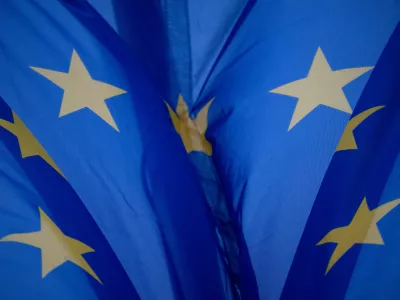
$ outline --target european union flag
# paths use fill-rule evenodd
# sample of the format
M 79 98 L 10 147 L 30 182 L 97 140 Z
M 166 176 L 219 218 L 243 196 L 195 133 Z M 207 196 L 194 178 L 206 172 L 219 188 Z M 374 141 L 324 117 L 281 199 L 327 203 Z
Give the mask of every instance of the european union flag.
M 5 264 L 0 276 L 8 298 L 40 297 L 44 298 L 201 300 L 206 299 L 319 299 L 394 298 L 397 293 L 395 268 L 389 266 L 397 247 L 394 216 L 399 199 L 396 183 L 399 177 L 398 130 L 394 124 L 396 115 L 394 74 L 397 63 L 393 62 L 399 43 L 392 40 L 375 70 L 360 102 L 355 106 L 373 69 L 400 17 L 400 4 L 390 0 L 226 1 L 170 1 L 108 0 L 102 10 L 111 26 L 84 0 L 3 0 L 0 5 L 0 97 L 0 172 L 0 210 L 0 252 Z
M 0 15 L 0 94 L 15 114 L 6 116 L 4 120 L 11 122 L 20 119 L 44 148 L 49 165 L 54 165 L 76 192 L 108 242 L 142 299 L 225 299 L 230 296 L 225 285 L 227 280 L 219 258 L 219 251 L 212 218 L 195 174 L 168 116 L 167 109 L 148 78 L 141 63 L 127 50 L 126 46 L 106 22 L 84 1 L 2 0 Z M 51 228 L 58 226 L 60 233 L 66 230 L 45 206 L 31 211 L 31 216 L 45 220 Z M 65 232 L 66 236 L 86 245 L 79 244 L 81 251 L 90 251 L 91 244 Z M 4 241 L 23 240 L 7 231 L 3 237 Z M 16 228 L 17 234 L 33 231 L 33 222 L 31 230 Z
M 399 253 L 400 249 L 399 217 L 400 191 L 399 183 L 400 169 L 400 128 L 398 124 L 400 113 L 399 99 L 400 95 L 399 77 L 400 59 L 400 26 L 398 26 L 379 60 L 343 134 L 323 182 L 300 243 L 281 299 L 399 299 L 400 289 L 398 284 L 400 277 L 399 269 L 400 265 Z
M 246 253 L 247 247 L 258 285 L 259 295 L 262 300 L 279 298 L 314 201 L 337 145 L 370 74 L 385 46 L 400 17 L 400 6 L 398 2 L 387 0 L 382 1 L 338 0 L 317 1 L 313 0 L 301 1 L 286 0 L 278 1 L 250 1 L 240 16 L 202 89 L 198 101 L 204 106 L 210 98 L 215 98 L 209 110 L 207 138 L 213 146 L 213 158 L 223 189 L 233 208 L 237 222 L 244 236 L 244 242 L 240 244 L 243 270 L 247 264 Z M 251 279 L 251 268 L 246 275 Z
M 208 118 L 209 112 L 218 108 L 213 97 L 199 99 L 198 96 L 234 25 L 246 3 L 242 0 L 229 1 L 221 0 L 217 2 L 209 0 L 201 1 L 192 0 L 163 2 L 162 1 L 111 0 L 103 1 L 91 0 L 89 2 L 101 13 L 131 48 L 131 52 L 144 62 L 152 80 L 163 95 L 168 107 L 173 125 L 180 136 L 190 159 L 194 166 L 215 221 L 216 231 L 219 239 L 220 253 L 228 276 L 234 293 L 240 288 L 243 297 L 254 298 L 243 289 L 249 276 L 240 279 L 238 239 L 241 235 L 230 212 L 230 204 L 225 194 L 213 161 L 213 146 L 207 137 L 209 126 L 214 120 Z M 257 290 L 252 287 L 246 288 L 249 292 Z M 248 259 L 247 268 L 252 269 Z M 241 269 L 245 267 L 243 258 Z
M 17 115 L 0 98 L 0 184 L 1 188 L 0 203 L 0 259 L 1 269 L 0 274 L 2 299 L 139 299 L 135 289 L 105 238 L 79 198 L 65 179 L 59 168 Z
M 289 1 L 233 1 L 223 18 L 217 12 L 225 5 L 223 0 L 203 6 L 192 1 L 161 2 L 152 15 L 163 15 L 164 24 L 147 21 L 158 38 L 151 40 L 144 38 L 139 23 L 128 35 L 124 25 L 130 24 L 121 7 L 128 8 L 123 3 L 139 1 L 109 0 L 109 8 L 101 7 L 99 0 L 90 0 L 103 12 L 114 8 L 114 15 L 105 15 L 129 44 L 133 45 L 141 42 L 158 43 L 162 51 L 157 52 L 157 66 L 167 66 L 164 73 L 169 75 L 168 84 L 160 80 L 156 69 L 150 71 L 152 78 L 160 87 L 165 84 L 163 91 L 171 110 L 176 110 L 175 124 L 179 124 L 178 108 L 182 102 L 176 94 L 182 93 L 186 105 L 182 111 L 196 123 L 197 116 L 207 110 L 207 128 L 200 146 L 188 152 L 197 169 L 210 203 L 222 203 L 227 199 L 226 208 L 234 210 L 228 218 L 238 225 L 233 240 L 240 244 L 241 289 L 254 289 L 252 270 L 249 266 L 249 255 L 256 275 L 261 299 L 278 299 L 281 293 L 309 214 L 333 154 L 367 80 L 400 17 L 400 5 L 391 0 L 377 1 L 344 0 L 334 1 Z M 242 293 L 244 298 L 257 299 L 257 292 Z M 205 159 L 202 153 L 212 157 L 215 167 Z M 214 184 L 214 193 L 209 193 L 211 180 Z M 164 48 L 171 63 L 165 63 Z M 204 14 L 208 16 L 209 23 L 202 22 Z M 190 144 L 187 135 L 183 140 L 186 146 Z M 147 7 L 156 7 L 152 1 Z M 213 26 L 215 20 L 219 20 L 218 26 Z M 206 151 L 193 151 L 202 147 Z

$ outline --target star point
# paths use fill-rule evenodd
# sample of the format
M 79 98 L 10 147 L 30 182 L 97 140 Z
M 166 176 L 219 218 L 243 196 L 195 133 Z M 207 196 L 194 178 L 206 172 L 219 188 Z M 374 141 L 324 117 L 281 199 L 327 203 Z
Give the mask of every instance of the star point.
M 352 68 L 333 71 L 320 47 L 318 49 L 313 60 L 311 67 L 306 78 L 300 79 L 286 84 L 271 90 L 269 92 L 298 98 L 289 126 L 288 130 L 290 130 L 317 107 L 323 105 L 350 114 L 352 113 L 352 109 L 342 89 L 346 85 L 360 76 L 372 69 L 372 67 L 368 67 Z
M 0 239 L 0 242 L 17 242 L 33 246 L 41 249 L 42 265 L 42 278 L 46 277 L 51 272 L 66 262 L 69 261 L 80 267 L 88 273 L 100 283 L 102 284 L 102 282 L 87 262 L 82 255 L 86 253 L 95 252 L 92 248 L 81 242 L 65 235 L 43 210 L 39 207 L 40 221 L 40 231 L 27 233 L 11 234 Z
M 214 99 L 211 99 L 200 111 L 197 115 L 195 119 L 192 119 L 189 114 L 189 110 L 186 103 L 181 95 L 179 95 L 178 104 L 177 103 L 176 113 L 167 102 L 165 102 L 167 107 L 175 129 L 180 136 L 187 152 L 188 153 L 195 151 L 202 152 L 210 156 L 212 155 L 212 147 L 210 143 L 206 138 L 205 135 L 208 125 L 208 112 L 211 105 Z
M 89 109 L 101 118 L 118 132 L 120 131 L 105 101 L 110 98 L 126 93 L 126 91 L 115 86 L 93 79 L 77 52 L 73 50 L 68 73 L 53 70 L 35 67 L 30 67 L 31 69 L 40 74 L 64 90 L 59 116 L 62 117 L 85 108 Z
M 39 142 L 14 111 L 12 112 L 14 123 L 12 123 L 2 119 L 0 119 L 0 127 L 2 127 L 17 137 L 20 148 L 22 158 L 25 158 L 35 156 L 39 156 L 51 166 L 55 170 L 63 177 L 66 178 L 62 172 L 46 151 Z
M 383 245 L 384 242 L 378 227 L 377 224 L 381 219 L 398 205 L 400 204 L 400 199 L 397 199 L 384 204 L 372 210 L 369 209 L 366 198 L 364 198 L 362 202 L 349 225 L 333 229 L 324 236 L 317 244 L 318 246 L 327 243 L 333 243 L 337 244 L 331 256 L 325 273 L 326 275 L 338 261 L 346 253 L 356 244 L 368 244 Z

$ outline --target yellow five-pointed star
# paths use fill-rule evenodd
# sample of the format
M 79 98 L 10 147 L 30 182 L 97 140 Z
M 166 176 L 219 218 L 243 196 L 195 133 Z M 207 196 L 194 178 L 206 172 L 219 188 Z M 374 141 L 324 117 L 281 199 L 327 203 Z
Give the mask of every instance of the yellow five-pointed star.
M 189 111 L 187 106 L 181 94 L 179 97 L 176 112 L 172 109 L 168 103 L 166 103 L 167 107 L 175 129 L 181 137 L 187 153 L 195 151 L 203 152 L 208 155 L 212 155 L 212 147 L 208 140 L 206 139 L 205 135 L 208 125 L 208 111 L 213 99 L 208 102 L 199 112 L 195 119 L 191 119 L 189 115 Z
M 14 234 L 9 235 L 0 239 L 0 242 L 17 242 L 27 244 L 41 249 L 42 263 L 42 278 L 52 271 L 56 268 L 68 261 L 72 262 L 83 269 L 101 283 L 101 281 L 83 257 L 82 254 L 94 252 L 92 248 L 77 240 L 64 235 L 62 232 L 47 215 L 44 211 L 39 208 L 40 214 L 40 221 L 41 227 L 40 231 L 28 233 Z
M 346 85 L 371 69 L 372 67 L 351 68 L 334 71 L 333 72 L 321 49 L 318 48 L 307 77 L 281 86 L 270 91 L 270 92 L 294 97 L 298 98 L 296 106 L 289 125 L 289 130 L 292 128 L 319 105 L 323 105 L 351 114 L 352 110 L 342 89 Z
M 76 51 L 73 50 L 72 56 L 68 73 L 35 67 L 30 67 L 34 70 L 45 77 L 64 90 L 64 91 L 59 118 L 84 108 L 88 108 L 96 114 L 116 130 L 119 131 L 119 130 L 105 102 L 106 99 L 126 93 L 126 91 L 106 83 L 92 79 L 88 71 Z
M 14 123 L 12 123 L 2 119 L 0 119 L 0 126 L 4 128 L 17 137 L 19 144 L 22 158 L 34 156 L 40 156 L 44 160 L 52 167 L 62 176 L 65 177 L 61 171 L 49 155 L 18 116 L 12 111 Z
M 374 209 L 370 210 L 367 203 L 366 198 L 364 198 L 350 224 L 347 226 L 336 228 L 330 231 L 322 240 L 317 243 L 318 246 L 327 243 L 336 243 L 337 245 L 329 261 L 325 274 L 327 274 L 334 265 L 350 248 L 356 244 L 372 244 L 383 245 L 384 243 L 376 223 L 382 219 L 382 218 L 399 204 L 400 204 L 400 199 L 393 200 Z
M 351 150 L 356 150 L 358 149 L 356 141 L 354 135 L 354 130 L 367 118 L 377 111 L 384 107 L 385 106 L 377 106 L 372 108 L 371 108 L 364 111 L 353 117 L 348 123 L 342 135 L 341 139 L 338 144 L 336 151 Z

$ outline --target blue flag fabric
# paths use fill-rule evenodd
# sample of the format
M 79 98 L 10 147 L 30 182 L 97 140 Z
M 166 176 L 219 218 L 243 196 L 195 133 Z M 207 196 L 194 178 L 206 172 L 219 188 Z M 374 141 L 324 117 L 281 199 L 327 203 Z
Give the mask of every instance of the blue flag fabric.
M 344 132 L 332 161 L 325 177 L 308 221 L 298 249 L 281 299 L 398 299 L 400 292 L 398 284 L 400 278 L 398 253 L 400 249 L 400 242 L 398 228 L 400 211 L 397 207 L 400 203 L 400 188 L 398 183 L 400 172 L 400 128 L 398 124 L 400 113 L 399 99 L 400 95 L 399 77 L 400 59 L 400 26 L 398 26 L 379 60 Z
M 0 213 L 0 262 L 1 266 L 0 283 L 2 299 L 104 299 L 139 299 L 133 285 L 98 227 L 76 194 L 64 178 L 58 168 L 15 113 L 0 98 Z
M 0 94 L 11 108 L 17 114 L 43 146 L 77 193 L 99 227 L 126 271 L 141 299 L 223 299 L 228 298 L 225 275 L 218 260 L 218 248 L 210 214 L 195 175 L 168 117 L 167 109 L 149 81 L 141 65 L 130 54 L 121 40 L 99 15 L 84 1 L 49 1 L 8 0 L 2 2 L 0 14 Z
M 240 233 L 231 215 L 228 202 L 222 187 L 212 159 L 212 146 L 204 135 L 207 131 L 209 110 L 214 109 L 211 98 L 200 102 L 198 96 L 228 37 L 246 4 L 244 0 L 226 1 L 161 1 L 109 0 L 105 1 L 91 0 L 89 2 L 98 10 L 127 43 L 134 54 L 140 57 L 155 84 L 163 93 L 164 98 L 168 104 L 175 128 L 181 137 L 196 171 L 215 221 L 219 242 L 221 258 L 226 270 L 234 296 L 238 299 L 237 290 L 240 289 L 243 297 L 253 298 L 254 284 L 246 289 L 245 278 L 239 279 L 239 251 L 238 240 Z M 249 259 L 246 268 L 251 269 Z M 202 117 L 205 122 L 200 125 Z M 246 280 L 250 277 L 247 271 Z M 188 114 L 186 118 L 184 110 Z
M 198 97 L 211 71 L 242 12 L 246 8 L 247 0 L 221 0 L 217 1 L 209 0 L 152 1 L 130 0 L 87 0 L 101 14 L 130 47 L 131 52 L 138 56 L 145 66 L 155 84 L 159 88 L 166 100 L 172 104 L 176 102 L 177 95 L 182 93 L 190 108 L 197 105 L 203 100 Z
M 199 97 L 199 103 L 206 104 L 209 98 L 216 97 L 209 111 L 207 137 L 213 146 L 213 158 L 226 195 L 230 200 L 244 236 L 244 243 L 239 246 L 245 259 L 247 247 L 258 285 L 261 300 L 279 299 L 308 217 L 324 176 L 341 136 L 369 76 L 371 68 L 375 65 L 400 17 L 400 4 L 392 1 L 362 1 L 358 0 L 320 1 L 311 0 L 303 1 L 250 1 L 229 38 Z M 246 262 L 240 266 L 245 270 Z

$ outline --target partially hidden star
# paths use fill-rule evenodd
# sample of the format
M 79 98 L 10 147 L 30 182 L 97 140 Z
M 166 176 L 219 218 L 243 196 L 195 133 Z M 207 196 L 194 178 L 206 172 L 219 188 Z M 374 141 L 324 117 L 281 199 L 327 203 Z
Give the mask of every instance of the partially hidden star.
M 16 136 L 18 140 L 22 158 L 25 158 L 35 156 L 39 156 L 61 175 L 65 178 L 64 175 L 56 164 L 39 142 L 18 116 L 14 111 L 12 113 L 14 122 L 12 123 L 6 120 L 0 119 L 0 126 Z
M 42 271 L 42 279 L 51 272 L 66 262 L 69 261 L 80 267 L 88 273 L 100 283 L 102 283 L 99 278 L 82 255 L 91 252 L 95 252 L 92 248 L 81 242 L 65 235 L 41 208 L 39 208 L 40 216 L 40 230 L 35 232 L 14 234 L 8 235 L 0 239 L 0 242 L 17 242 L 33 246 L 41 249 Z
M 362 202 L 349 225 L 336 228 L 327 233 L 316 245 L 321 245 L 327 243 L 333 243 L 337 244 L 330 258 L 325 274 L 327 274 L 331 269 L 339 260 L 348 251 L 356 244 L 370 244 L 383 245 L 384 242 L 378 227 L 377 224 L 381 219 L 396 207 L 400 202 L 400 198 L 381 205 L 371 211 L 368 206 L 366 197 Z
M 360 76 L 372 69 L 372 67 L 366 67 L 350 68 L 333 71 L 320 47 L 318 49 L 313 60 L 311 67 L 306 78 L 300 79 L 286 84 L 269 91 L 274 93 L 298 98 L 295 109 L 292 115 L 288 130 L 290 130 L 318 106 L 322 105 L 350 114 L 352 113 L 352 109 L 342 89 L 345 86 Z
M 68 73 L 36 67 L 30 67 L 35 71 L 43 76 L 64 90 L 59 117 L 62 117 L 85 108 L 88 108 L 111 126 L 117 131 L 119 131 L 118 127 L 105 101 L 106 99 L 126 93 L 126 91 L 115 86 L 93 79 L 76 51 L 73 50 Z
M 175 129 L 180 136 L 187 152 L 188 153 L 195 151 L 199 152 L 203 152 L 208 155 L 212 155 L 212 147 L 210 142 L 206 139 L 205 135 L 208 125 L 208 112 L 211 105 L 214 99 L 212 99 L 203 107 L 193 120 L 189 115 L 189 110 L 187 105 L 182 96 L 183 95 L 179 95 L 177 107 L 175 112 L 167 102 L 166 104 Z
M 376 112 L 377 111 L 383 108 L 385 106 L 377 106 L 366 110 L 362 112 L 350 119 L 344 131 L 336 149 L 336 151 L 353 150 L 357 150 L 358 148 L 354 134 L 354 130 L 370 116 Z

